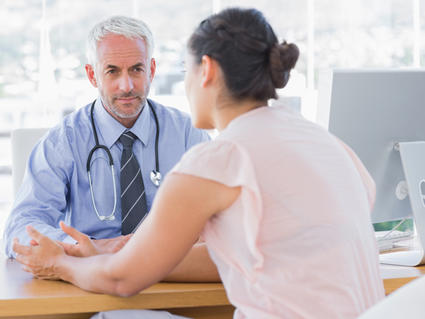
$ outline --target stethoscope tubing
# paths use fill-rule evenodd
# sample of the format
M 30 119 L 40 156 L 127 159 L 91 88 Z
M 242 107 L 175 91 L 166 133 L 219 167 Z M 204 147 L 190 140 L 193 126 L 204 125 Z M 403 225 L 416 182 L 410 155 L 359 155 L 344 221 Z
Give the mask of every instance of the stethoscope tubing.
M 116 186 L 115 179 L 114 164 L 112 156 L 110 150 L 104 145 L 100 145 L 94 120 L 94 108 L 96 100 L 92 102 L 90 110 L 91 125 L 95 141 L 95 145 L 90 151 L 87 160 L 86 166 L 89 182 L 91 197 L 93 206 L 96 214 L 101 221 L 108 220 L 114 220 L 117 201 Z M 100 149 L 104 150 L 108 157 L 109 163 L 111 170 L 113 182 L 114 199 L 114 203 L 112 212 L 108 215 L 101 215 L 97 209 L 94 196 L 92 179 L 90 170 L 91 162 L 94 153 Z M 159 156 L 158 152 L 159 142 L 159 136 L 160 130 L 159 123 L 156 112 L 151 104 L 148 100 L 147 103 L 153 114 L 156 126 L 155 147 L 155 169 L 151 173 L 151 180 L 154 185 L 158 187 L 161 179 L 161 175 L 159 169 Z

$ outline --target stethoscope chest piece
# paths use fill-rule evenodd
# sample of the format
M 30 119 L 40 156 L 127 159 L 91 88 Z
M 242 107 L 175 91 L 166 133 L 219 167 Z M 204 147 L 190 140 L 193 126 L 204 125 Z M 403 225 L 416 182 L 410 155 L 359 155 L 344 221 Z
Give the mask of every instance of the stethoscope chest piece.
M 102 221 L 111 221 L 115 220 L 115 215 L 106 216 L 102 215 L 98 215 L 98 218 Z
M 155 186 L 159 187 L 161 180 L 161 173 L 159 171 L 153 170 L 152 170 L 150 174 L 150 178 L 152 182 Z

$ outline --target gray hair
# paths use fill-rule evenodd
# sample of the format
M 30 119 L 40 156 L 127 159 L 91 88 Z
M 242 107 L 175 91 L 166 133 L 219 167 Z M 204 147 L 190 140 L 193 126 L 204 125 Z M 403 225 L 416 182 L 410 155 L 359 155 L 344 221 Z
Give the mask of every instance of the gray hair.
M 97 45 L 99 41 L 109 34 L 115 34 L 124 36 L 128 38 L 139 38 L 145 41 L 147 48 L 149 61 L 152 57 L 154 47 L 154 43 L 152 34 L 148 26 L 143 21 L 125 16 L 113 16 L 95 25 L 89 33 L 87 40 L 87 51 L 86 53 L 89 65 L 90 64 L 96 69 L 97 53 Z

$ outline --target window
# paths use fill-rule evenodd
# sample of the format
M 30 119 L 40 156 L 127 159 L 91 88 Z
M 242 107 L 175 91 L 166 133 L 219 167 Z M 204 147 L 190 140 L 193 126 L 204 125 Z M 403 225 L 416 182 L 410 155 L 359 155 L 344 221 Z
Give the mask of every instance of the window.
M 322 69 L 338 67 L 410 67 L 423 65 L 425 53 L 419 42 L 424 35 L 420 25 L 425 22 L 424 0 L 339 0 L 215 0 L 207 1 L 185 0 L 172 2 L 164 0 L 149 1 L 131 0 L 114 1 L 110 0 L 2 0 L 0 4 L 0 205 L 0 230 L 10 209 L 13 196 L 11 189 L 11 158 L 9 137 L 12 129 L 22 127 L 49 127 L 55 125 L 64 115 L 92 101 L 97 95 L 97 91 L 91 87 L 85 76 L 85 42 L 88 31 L 97 21 L 112 15 L 127 15 L 143 19 L 152 29 L 155 40 L 155 57 L 157 61 L 157 73 L 151 89 L 151 97 L 167 105 L 171 105 L 189 111 L 184 92 L 181 62 L 184 58 L 185 43 L 192 30 L 202 19 L 215 11 L 234 6 L 255 7 L 262 11 L 272 24 L 279 38 L 295 43 L 300 47 L 301 55 L 288 87 L 279 92 L 284 101 L 301 108 L 302 113 L 309 119 L 315 120 L 318 75 Z

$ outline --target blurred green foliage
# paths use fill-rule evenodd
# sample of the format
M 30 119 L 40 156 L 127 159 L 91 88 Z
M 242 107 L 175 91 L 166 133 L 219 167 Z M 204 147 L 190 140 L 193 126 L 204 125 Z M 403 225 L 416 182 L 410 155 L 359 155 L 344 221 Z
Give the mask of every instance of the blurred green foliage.
M 374 230 L 377 231 L 385 231 L 393 229 L 401 220 L 397 220 L 395 221 L 391 221 L 373 224 Z M 413 219 L 406 219 L 396 230 L 403 231 L 413 230 Z

